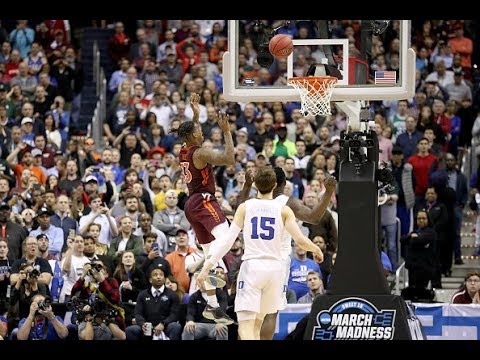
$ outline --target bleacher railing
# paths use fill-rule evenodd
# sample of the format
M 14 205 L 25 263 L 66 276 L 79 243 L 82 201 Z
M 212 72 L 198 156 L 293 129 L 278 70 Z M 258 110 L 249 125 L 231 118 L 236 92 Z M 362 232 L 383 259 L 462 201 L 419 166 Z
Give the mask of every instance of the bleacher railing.
M 394 294 L 397 295 L 401 295 L 401 290 L 404 288 L 408 287 L 408 271 L 405 266 L 405 262 L 403 261 L 401 265 L 400 264 L 395 273 L 395 285 Z M 401 289 L 400 284 L 400 280 L 403 279 L 403 286 Z
M 103 147 L 103 124 L 106 113 L 106 91 L 107 83 L 104 71 L 100 62 L 101 56 L 97 41 L 95 41 L 93 45 L 93 74 L 94 78 L 93 80 L 96 84 L 96 93 L 98 100 L 94 112 L 90 128 L 88 132 L 91 137 L 92 137 L 99 148 Z

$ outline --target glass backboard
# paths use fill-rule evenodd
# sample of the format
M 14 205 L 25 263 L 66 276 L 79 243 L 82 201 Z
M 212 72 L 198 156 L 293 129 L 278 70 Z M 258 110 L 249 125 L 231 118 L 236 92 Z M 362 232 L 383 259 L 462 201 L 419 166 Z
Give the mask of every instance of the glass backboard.
M 410 47 L 410 21 L 405 20 L 229 20 L 229 39 L 228 50 L 223 57 L 224 93 L 225 98 L 230 101 L 300 101 L 299 93 L 287 83 L 288 78 L 307 76 L 336 76 L 339 80 L 332 96 L 332 101 L 363 100 L 397 100 L 413 97 L 415 80 L 415 52 Z M 292 37 L 294 51 L 287 58 L 277 59 L 272 56 L 268 49 L 269 40 L 276 34 L 285 34 Z

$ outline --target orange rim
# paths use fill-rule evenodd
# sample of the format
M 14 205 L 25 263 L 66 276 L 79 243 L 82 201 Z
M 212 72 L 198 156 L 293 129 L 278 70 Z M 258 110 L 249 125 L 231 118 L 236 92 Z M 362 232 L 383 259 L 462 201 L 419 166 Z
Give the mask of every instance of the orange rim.
M 305 77 L 300 77 L 290 78 L 289 77 L 288 82 L 303 84 L 307 82 L 311 85 L 310 90 L 309 92 L 312 93 L 318 91 L 319 91 L 321 96 L 325 96 L 325 92 L 323 89 L 319 90 L 321 84 L 328 84 L 332 83 L 335 84 L 339 81 L 336 77 L 328 76 L 307 76 Z

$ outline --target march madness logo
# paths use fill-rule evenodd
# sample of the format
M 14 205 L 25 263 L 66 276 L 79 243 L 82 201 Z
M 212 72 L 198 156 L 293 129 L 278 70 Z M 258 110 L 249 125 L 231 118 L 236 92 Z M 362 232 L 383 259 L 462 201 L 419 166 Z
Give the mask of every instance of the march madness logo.
M 317 316 L 317 322 L 318 326 L 314 326 L 312 340 L 389 340 L 393 339 L 394 331 L 394 325 L 396 310 L 384 310 L 380 311 L 371 303 L 363 299 L 351 297 L 341 300 L 336 303 L 328 310 L 321 311 Z

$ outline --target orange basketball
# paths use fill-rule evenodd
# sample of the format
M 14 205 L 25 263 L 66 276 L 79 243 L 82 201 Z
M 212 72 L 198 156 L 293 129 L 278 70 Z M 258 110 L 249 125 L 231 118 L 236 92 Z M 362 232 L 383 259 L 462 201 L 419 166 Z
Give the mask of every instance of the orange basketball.
M 287 35 L 281 34 L 277 34 L 270 40 L 269 45 L 269 50 L 272 55 L 276 58 L 281 59 L 287 58 L 293 51 L 293 43 L 291 37 Z

